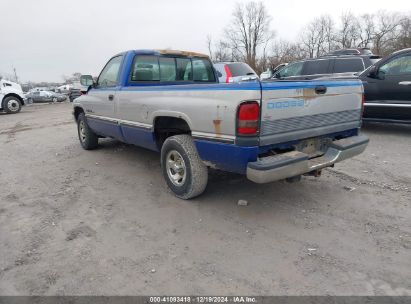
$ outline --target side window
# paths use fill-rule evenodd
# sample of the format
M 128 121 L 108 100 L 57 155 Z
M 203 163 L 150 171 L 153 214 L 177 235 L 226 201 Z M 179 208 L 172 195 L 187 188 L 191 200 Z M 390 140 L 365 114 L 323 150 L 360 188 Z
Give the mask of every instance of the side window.
M 193 80 L 197 82 L 215 82 L 215 78 L 213 69 L 211 64 L 209 60 L 203 59 L 192 59 L 193 71 Z
M 113 57 L 106 65 L 100 74 L 99 78 L 97 83 L 98 87 L 113 87 L 117 85 L 118 81 L 118 76 L 122 59 L 124 57 L 120 56 L 116 56 L 118 57 Z
M 318 60 L 306 61 L 305 64 L 304 70 L 302 74 L 303 75 L 310 75 L 323 74 L 327 74 L 329 70 L 329 68 L 328 70 L 330 60 L 324 59 L 322 60 Z
M 299 62 L 291 64 L 290 64 L 284 68 L 279 71 L 278 74 L 280 78 L 293 76 L 297 76 L 301 75 L 302 70 L 304 63 L 305 62 Z
M 186 58 L 176 58 L 177 68 L 177 79 L 175 80 L 184 81 L 191 81 L 193 80 L 192 69 L 192 64 L 190 59 Z
M 160 81 L 176 81 L 177 72 L 175 58 L 165 57 L 160 57 L 159 59 L 160 73 Z
M 334 70 L 333 72 L 336 73 L 355 72 L 359 72 L 363 70 L 364 70 L 364 66 L 363 61 L 361 58 L 352 58 L 348 59 L 335 59 Z
M 387 63 L 386 63 L 380 67 L 378 72 L 385 75 L 402 75 L 411 74 L 411 55 L 406 55 L 408 56 L 404 56 L 395 58 Z
M 131 72 L 131 81 L 160 81 L 160 76 L 159 61 L 157 56 L 137 55 L 134 60 Z

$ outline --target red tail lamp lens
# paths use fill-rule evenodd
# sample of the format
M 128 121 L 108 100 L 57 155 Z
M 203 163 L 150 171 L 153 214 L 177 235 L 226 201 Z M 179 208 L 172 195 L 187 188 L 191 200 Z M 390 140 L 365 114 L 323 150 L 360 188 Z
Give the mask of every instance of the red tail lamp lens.
M 258 133 L 259 114 L 260 108 L 258 102 L 248 102 L 240 105 L 238 112 L 238 116 L 237 133 L 240 135 L 252 135 Z

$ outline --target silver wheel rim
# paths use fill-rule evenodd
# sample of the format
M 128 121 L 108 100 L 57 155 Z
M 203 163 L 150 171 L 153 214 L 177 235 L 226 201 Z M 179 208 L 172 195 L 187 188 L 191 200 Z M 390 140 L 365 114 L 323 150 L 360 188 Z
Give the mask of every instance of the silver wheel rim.
M 19 102 L 16 100 L 13 99 L 8 101 L 7 106 L 10 111 L 14 112 L 18 111 L 19 107 Z
M 167 174 L 170 180 L 174 185 L 179 186 L 183 185 L 186 179 L 186 166 L 183 158 L 179 152 L 175 150 L 170 150 L 172 151 L 169 151 L 166 157 L 166 166 Z
M 53 98 L 52 100 L 53 102 L 57 102 L 57 98 Z
M 80 139 L 83 143 L 86 139 L 86 128 L 85 123 L 84 121 L 80 121 L 79 126 L 79 131 Z

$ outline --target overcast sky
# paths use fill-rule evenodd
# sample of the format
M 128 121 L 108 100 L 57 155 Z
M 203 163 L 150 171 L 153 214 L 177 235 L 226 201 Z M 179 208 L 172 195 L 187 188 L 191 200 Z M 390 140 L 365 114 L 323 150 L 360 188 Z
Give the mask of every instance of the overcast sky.
M 62 75 L 70 75 L 74 72 L 97 74 L 110 56 L 125 50 L 143 48 L 169 48 L 203 52 L 207 52 L 206 37 L 209 33 L 215 39 L 221 36 L 224 26 L 230 22 L 232 10 L 236 2 L 247 2 L 243 0 L 208 0 L 204 1 L 188 0 L 71 0 L 67 1 L 53 0 L 1 0 L 0 11 L 0 74 L 12 74 L 12 67 L 16 68 L 19 78 L 23 81 L 62 81 Z M 302 1 L 290 0 L 269 0 L 264 2 L 273 19 L 271 24 L 278 37 L 293 40 L 305 24 L 321 14 L 329 14 L 336 18 L 343 12 L 350 11 L 357 14 L 372 13 L 382 9 L 403 12 L 411 11 L 411 0 L 369 1 L 347 0 L 341 1 L 319 0 Z

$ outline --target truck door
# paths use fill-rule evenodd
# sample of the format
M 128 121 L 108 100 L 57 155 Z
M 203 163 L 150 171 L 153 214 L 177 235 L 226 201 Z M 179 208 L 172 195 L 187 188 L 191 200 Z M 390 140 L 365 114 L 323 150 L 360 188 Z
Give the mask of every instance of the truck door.
M 403 54 L 395 57 L 379 66 L 376 77 L 366 77 L 364 85 L 365 89 L 366 108 L 365 109 L 364 117 L 404 120 L 409 120 L 411 109 L 411 54 Z
M 408 55 L 397 57 L 385 64 L 379 68 L 379 75 L 381 75 L 383 79 L 379 84 L 380 85 L 381 99 L 396 103 L 411 103 L 411 54 Z
M 123 58 L 123 54 L 110 59 L 100 74 L 97 81 L 97 85 L 88 91 L 89 100 L 85 106 L 85 110 L 89 124 L 93 130 L 102 135 L 122 139 L 121 133 L 117 119 L 115 117 L 115 108 L 117 95 L 119 88 L 119 76 Z

